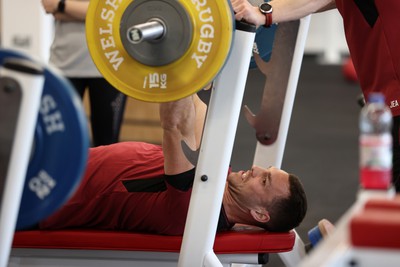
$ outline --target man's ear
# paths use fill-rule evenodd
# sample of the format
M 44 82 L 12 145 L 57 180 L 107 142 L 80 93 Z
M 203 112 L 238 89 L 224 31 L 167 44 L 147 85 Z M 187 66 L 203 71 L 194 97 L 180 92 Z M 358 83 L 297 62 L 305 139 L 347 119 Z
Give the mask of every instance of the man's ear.
M 264 223 L 268 222 L 270 219 L 269 213 L 264 209 L 257 210 L 252 209 L 250 212 L 252 216 L 255 220 L 259 222 Z

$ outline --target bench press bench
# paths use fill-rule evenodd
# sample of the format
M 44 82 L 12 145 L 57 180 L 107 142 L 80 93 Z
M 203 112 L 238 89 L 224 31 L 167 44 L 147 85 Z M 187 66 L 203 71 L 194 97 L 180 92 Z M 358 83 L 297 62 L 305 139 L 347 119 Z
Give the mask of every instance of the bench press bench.
M 227 136 L 218 132 L 220 120 L 207 120 L 202 145 L 205 151 L 213 151 L 217 147 L 224 152 L 224 156 L 215 155 L 205 158 L 206 152 L 200 153 L 199 164 L 195 179 L 206 169 L 208 174 L 219 179 L 210 179 L 206 184 L 197 182 L 194 186 L 184 236 L 165 236 L 127 232 L 122 232 L 91 230 L 19 231 L 15 233 L 8 266 L 144 266 L 178 266 L 217 266 L 230 266 L 234 263 L 243 264 L 265 264 L 268 260 L 268 254 L 287 252 L 285 256 L 280 255 L 287 266 L 294 266 L 304 254 L 304 248 L 295 230 L 285 233 L 272 233 L 253 228 L 241 228 L 214 235 L 215 218 L 219 213 L 219 207 L 225 182 L 224 177 L 230 159 L 228 155 L 232 150 L 234 134 Z M 232 52 L 236 57 L 229 57 L 228 61 L 216 80 L 216 88 L 210 103 L 208 118 L 230 118 L 225 121 L 227 133 L 234 133 L 238 118 L 245 85 L 248 65 L 238 64 L 247 61 L 251 53 L 248 48 L 253 46 L 254 32 L 235 31 Z M 287 89 L 283 97 L 282 116 L 279 116 L 277 126 L 280 134 L 272 145 L 266 146 L 257 144 L 254 162 L 258 166 L 272 165 L 280 167 L 297 83 L 309 20 L 309 16 L 300 22 L 282 24 L 280 30 L 285 24 L 290 31 L 281 35 L 295 37 L 293 46 L 287 45 L 295 52 L 289 63 Z M 203 195 L 212 195 L 216 197 L 204 199 Z
M 151 266 L 158 261 L 168 262 L 165 257 L 177 260 L 182 241 L 182 236 L 167 236 L 129 232 L 70 229 L 72 230 L 43 231 L 39 230 L 17 231 L 14 236 L 13 247 L 10 259 L 10 264 L 16 262 L 21 266 L 60 266 L 87 266 L 88 262 L 96 262 L 96 266 L 108 266 L 112 263 L 119 264 L 129 262 L 129 266 Z M 246 259 L 246 263 L 259 264 L 267 264 L 270 253 L 288 252 L 293 249 L 296 235 L 294 231 L 283 233 L 271 233 L 256 228 L 240 227 L 231 231 L 221 232 L 216 235 L 214 246 L 214 251 L 224 264 L 229 264 L 237 262 L 239 256 Z M 141 254 L 142 260 L 147 263 L 137 262 L 138 258 L 137 254 Z M 126 256 L 121 259 L 121 252 Z M 103 254 L 105 258 L 99 261 Z M 25 265 L 25 261 L 30 265 Z

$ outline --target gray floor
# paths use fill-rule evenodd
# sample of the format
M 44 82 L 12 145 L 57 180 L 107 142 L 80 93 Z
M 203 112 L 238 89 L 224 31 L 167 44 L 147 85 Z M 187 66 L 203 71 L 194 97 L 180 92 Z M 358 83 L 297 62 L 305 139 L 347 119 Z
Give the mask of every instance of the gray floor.
M 340 66 L 324 65 L 318 64 L 316 58 L 311 56 L 306 56 L 303 61 L 301 72 L 290 124 L 282 167 L 286 170 L 297 174 L 301 178 L 307 192 L 309 205 L 306 217 L 302 224 L 296 229 L 303 241 L 308 243 L 307 232 L 318 223 L 319 219 L 326 218 L 333 222 L 337 221 L 340 217 L 351 205 L 354 201 L 358 185 L 358 118 L 361 107 L 356 103 L 360 92 L 358 85 L 345 80 Z M 247 169 L 252 163 L 255 144 L 254 131 L 241 115 L 238 128 L 232 159 L 232 165 L 237 169 Z M 260 96 L 264 87 L 264 76 L 257 70 L 250 70 L 243 104 L 249 105 L 255 113 L 260 105 Z M 284 266 L 276 255 L 272 255 L 268 266 Z

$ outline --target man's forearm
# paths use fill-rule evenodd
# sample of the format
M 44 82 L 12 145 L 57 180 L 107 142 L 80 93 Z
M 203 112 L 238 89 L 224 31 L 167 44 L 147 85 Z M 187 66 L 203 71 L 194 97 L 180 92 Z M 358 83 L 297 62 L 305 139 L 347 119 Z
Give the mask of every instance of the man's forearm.
M 330 9 L 335 8 L 335 0 L 273 0 L 268 3 L 273 7 L 272 19 L 272 23 L 278 23 L 287 21 L 296 20 L 304 17 L 310 14 Z M 254 6 L 249 3 L 248 0 L 231 0 L 232 5 L 235 12 L 235 18 L 238 20 L 244 20 L 248 22 L 257 26 L 265 25 L 266 20 L 266 16 L 259 11 L 257 6 Z
M 163 130 L 163 142 L 164 164 L 164 169 L 165 173 L 170 175 L 177 174 L 190 170 L 193 166 L 183 153 L 181 142 L 184 141 L 192 150 L 196 150 L 195 127 L 195 108 L 192 95 L 190 96 L 173 102 L 163 103 L 160 104 L 160 116 L 161 126 Z
M 317 12 L 322 12 L 333 9 L 336 9 L 336 2 L 333 0 L 325 6 L 319 9 Z
M 84 23 L 89 4 L 89 1 L 66 0 L 62 3 L 60 3 L 60 0 L 42 0 L 43 7 L 47 13 L 53 14 L 56 20 L 71 21 L 80 21 Z M 62 10 L 58 9 L 62 6 Z
M 164 131 L 171 130 L 178 131 L 183 136 L 185 136 L 187 132 L 192 130 L 194 124 L 195 116 L 193 97 L 189 96 L 172 102 L 160 103 L 160 118 L 161 126 Z

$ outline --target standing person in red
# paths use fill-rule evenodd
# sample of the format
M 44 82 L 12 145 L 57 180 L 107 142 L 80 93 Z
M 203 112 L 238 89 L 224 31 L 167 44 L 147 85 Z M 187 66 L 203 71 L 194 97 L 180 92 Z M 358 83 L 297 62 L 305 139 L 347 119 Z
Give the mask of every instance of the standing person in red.
M 110 145 L 91 148 L 88 163 L 84 177 L 76 193 L 60 210 L 39 224 L 40 229 L 86 228 L 110 230 L 126 230 L 171 235 L 179 235 L 183 234 L 196 167 L 186 157 L 182 148 L 182 140 L 194 151 L 199 148 L 207 106 L 195 95 L 173 102 L 160 104 L 160 116 L 163 133 L 163 146 L 139 142 L 122 142 Z M 272 231 L 288 231 L 298 226 L 305 216 L 307 205 L 304 189 L 299 179 L 294 175 L 273 167 L 263 168 L 252 166 L 248 171 L 227 172 L 227 181 L 224 193 L 218 225 L 218 231 L 230 229 L 235 223 L 253 225 Z
M 368 100 L 368 95 L 372 92 L 380 92 L 384 94 L 387 104 L 390 108 L 393 116 L 393 182 L 397 192 L 400 192 L 400 145 L 399 141 L 400 137 L 399 129 L 400 125 L 400 38 L 399 30 L 400 26 L 400 1 L 394 0 L 276 0 L 256 6 L 251 5 L 247 0 L 231 0 L 236 20 L 244 20 L 255 25 L 268 27 L 275 23 L 299 19 L 310 14 L 327 10 L 337 8 L 343 19 L 345 34 L 350 53 L 364 97 Z

